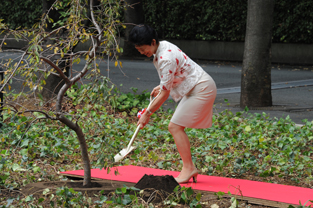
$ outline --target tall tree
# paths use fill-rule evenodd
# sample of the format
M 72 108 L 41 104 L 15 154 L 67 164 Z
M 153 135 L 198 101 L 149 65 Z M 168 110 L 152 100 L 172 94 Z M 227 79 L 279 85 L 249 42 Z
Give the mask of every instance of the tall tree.
M 270 106 L 272 105 L 271 84 L 271 52 L 272 28 L 274 8 L 275 0 L 248 0 L 248 8 L 246 32 L 244 50 L 243 65 L 241 77 L 241 88 L 240 107 L 259 107 Z
M 131 30 L 136 24 L 140 24 L 144 23 L 144 14 L 143 9 L 142 0 L 126 0 L 126 9 L 124 14 L 125 20 L 126 29 L 125 30 L 125 37 L 124 46 L 123 51 L 124 49 L 123 55 L 128 56 L 138 56 L 138 52 L 131 43 L 128 42 L 128 37 Z

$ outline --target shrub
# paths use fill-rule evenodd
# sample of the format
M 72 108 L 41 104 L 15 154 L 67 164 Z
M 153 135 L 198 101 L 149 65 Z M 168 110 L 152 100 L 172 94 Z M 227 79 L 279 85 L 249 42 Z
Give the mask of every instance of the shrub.
M 0 19 L 3 19 L 5 23 L 9 25 L 11 29 L 14 29 L 20 26 L 24 28 L 24 27 L 28 27 L 29 28 L 37 22 L 39 21 L 42 13 L 42 1 L 40 0 L 13 0 L 15 1 L 9 0 L 2 0 L 0 6 Z
M 146 23 L 151 25 L 158 31 L 161 38 L 166 39 L 188 39 L 197 40 L 220 41 L 244 41 L 246 25 L 247 5 L 247 0 L 232 0 L 220 1 L 216 0 L 206 1 L 178 0 L 164 1 L 144 0 L 144 6 Z M 313 24 L 311 20 L 313 15 L 310 11 L 313 9 L 313 1 L 302 0 L 298 1 L 278 0 L 275 5 L 274 11 L 273 28 L 273 42 L 304 43 L 313 43 L 311 36 L 313 29 Z

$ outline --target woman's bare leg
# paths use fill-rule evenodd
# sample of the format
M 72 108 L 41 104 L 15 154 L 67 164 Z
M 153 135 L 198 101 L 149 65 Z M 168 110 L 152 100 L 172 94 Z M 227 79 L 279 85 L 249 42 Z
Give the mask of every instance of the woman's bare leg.
M 169 130 L 173 137 L 179 153 L 182 159 L 183 163 L 183 167 L 181 172 L 177 178 L 184 179 L 190 176 L 190 175 L 196 168 L 193 163 L 191 155 L 189 138 L 188 137 L 184 130 L 186 128 L 170 122 L 169 126 Z

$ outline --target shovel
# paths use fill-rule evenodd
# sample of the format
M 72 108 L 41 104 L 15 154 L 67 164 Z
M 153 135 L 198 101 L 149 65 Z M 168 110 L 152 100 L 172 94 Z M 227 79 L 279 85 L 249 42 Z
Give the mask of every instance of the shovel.
M 138 133 L 141 127 L 141 125 L 140 125 L 138 126 L 137 126 L 136 130 L 133 135 L 127 147 L 127 148 L 122 149 L 119 153 L 114 156 L 114 158 L 115 162 L 119 162 L 121 160 L 127 155 L 134 149 L 137 147 L 133 146 L 130 146 L 133 144 L 134 140 Z M 156 97 L 152 100 L 152 96 L 150 96 L 150 102 L 147 108 L 148 110 L 150 106 L 156 98 L 160 95 L 161 91 L 160 91 Z

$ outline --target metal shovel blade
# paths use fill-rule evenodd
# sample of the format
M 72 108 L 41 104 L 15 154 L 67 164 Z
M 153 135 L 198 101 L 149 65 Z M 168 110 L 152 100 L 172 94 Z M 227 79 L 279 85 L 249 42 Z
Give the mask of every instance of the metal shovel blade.
M 131 146 L 127 151 L 127 148 L 122 149 L 118 154 L 114 156 L 114 158 L 115 162 L 119 162 L 121 160 L 127 155 L 134 149 L 135 149 L 135 146 Z

